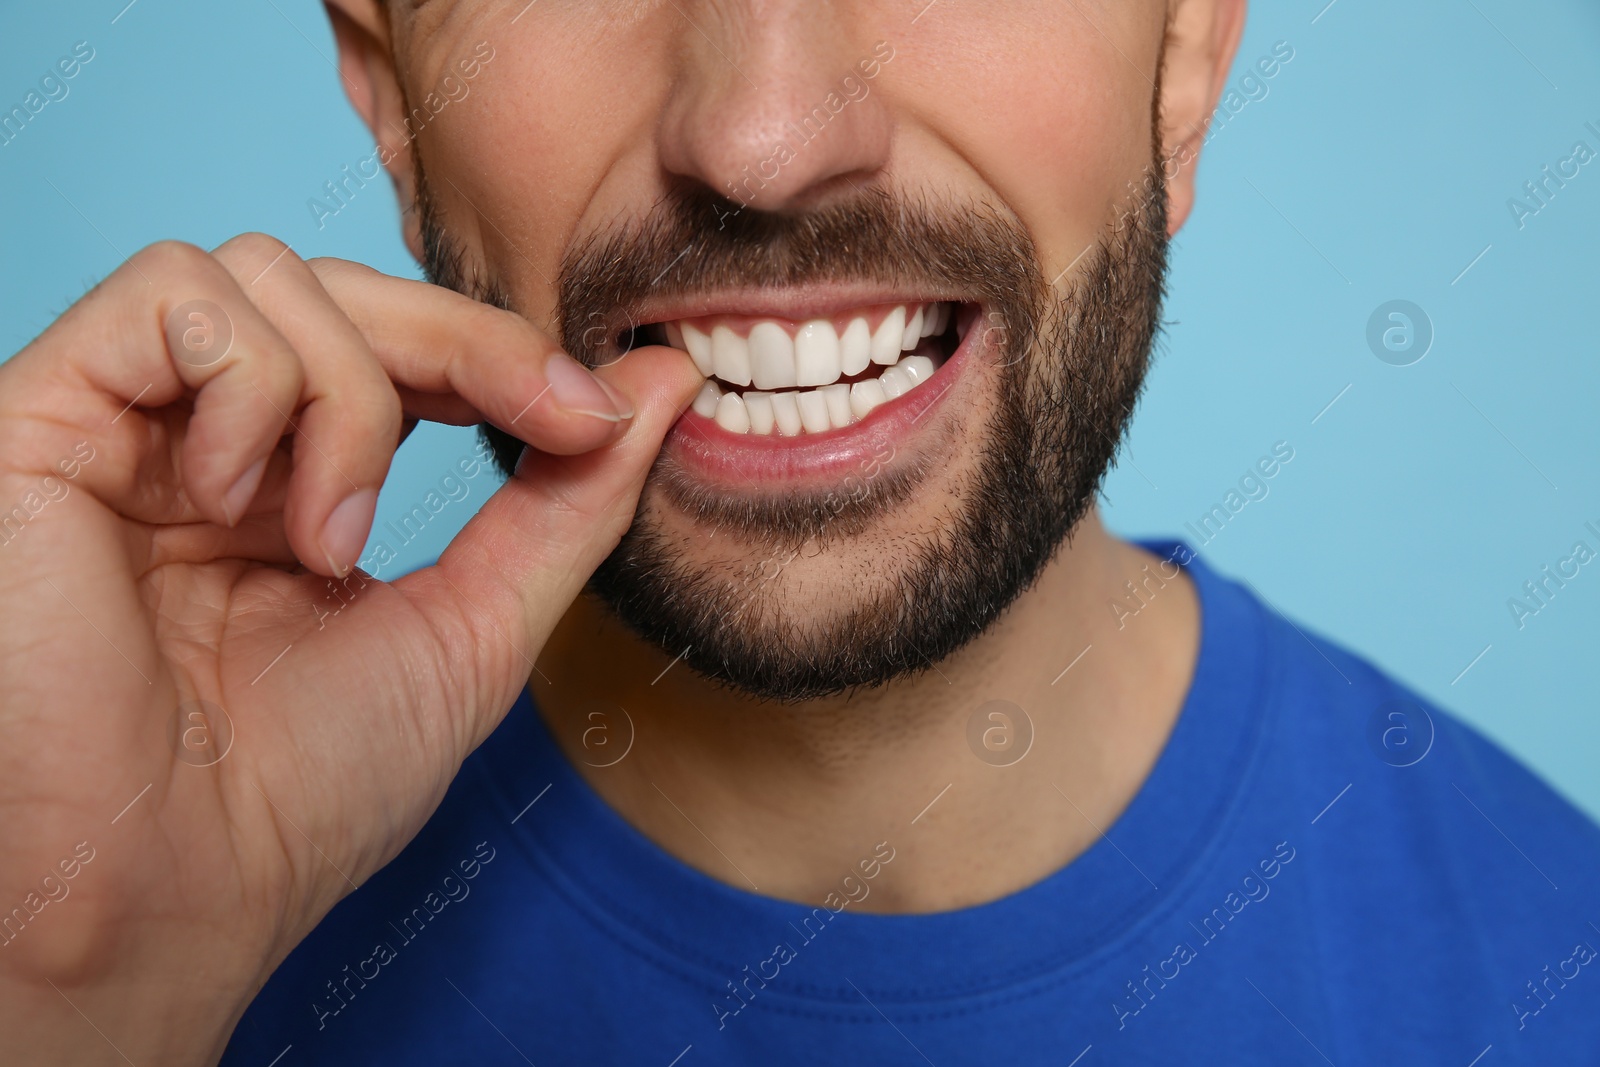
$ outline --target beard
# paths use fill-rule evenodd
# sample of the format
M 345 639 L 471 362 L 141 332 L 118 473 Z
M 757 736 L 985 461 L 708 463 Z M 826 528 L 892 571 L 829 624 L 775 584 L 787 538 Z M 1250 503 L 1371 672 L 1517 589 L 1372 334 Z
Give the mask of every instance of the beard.
M 717 493 L 694 481 L 663 452 L 649 475 L 632 526 L 590 580 L 590 589 L 635 633 L 706 677 L 760 699 L 788 702 L 825 697 L 917 675 L 978 637 L 1032 585 L 1089 510 L 1135 406 L 1159 327 L 1167 257 L 1166 200 L 1159 152 L 1131 207 L 1078 259 L 1074 279 L 1063 291 L 1045 279 L 1032 238 L 1010 212 L 989 203 L 927 203 L 876 188 L 814 210 L 786 216 L 756 211 L 701 189 L 670 194 L 641 219 L 576 242 L 564 256 L 558 284 L 561 339 L 568 353 L 594 366 L 622 356 L 637 337 L 628 311 L 644 299 L 744 287 L 835 281 L 877 282 L 905 292 L 958 293 L 981 309 L 966 329 L 987 331 L 981 351 L 995 371 L 992 414 L 975 435 L 979 448 L 957 490 L 923 502 L 917 494 L 931 472 L 912 455 L 885 462 L 846 490 L 796 493 L 779 486 L 759 495 Z M 455 246 L 433 209 L 418 165 L 427 275 L 435 282 L 509 309 L 510 296 Z M 908 541 L 875 532 L 884 519 L 909 503 L 924 503 L 940 517 Z M 784 570 L 801 557 L 809 568 L 836 561 L 825 594 L 798 598 Z M 503 472 L 510 473 L 525 446 L 509 433 L 481 426 Z M 685 545 L 718 537 L 715 561 L 695 561 Z M 667 507 L 691 525 L 692 535 L 668 532 Z

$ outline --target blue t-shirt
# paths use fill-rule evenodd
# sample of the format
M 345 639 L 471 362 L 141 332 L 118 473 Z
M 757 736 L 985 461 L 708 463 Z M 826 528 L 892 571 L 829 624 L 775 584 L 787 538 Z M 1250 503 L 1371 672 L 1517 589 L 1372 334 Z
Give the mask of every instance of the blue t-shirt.
M 1242 587 L 1191 559 L 1203 629 L 1195 678 L 1169 741 L 1137 796 L 1094 846 L 1042 882 L 985 905 L 929 915 L 870 914 L 853 907 L 918 833 L 909 818 L 926 798 L 908 798 L 908 824 L 884 829 L 884 841 L 820 908 L 778 901 L 716 881 L 667 855 L 606 806 L 566 761 L 525 695 L 464 767 L 435 816 L 397 859 L 341 903 L 279 969 L 240 1022 L 223 1062 L 230 1067 L 377 1064 L 609 1065 L 799 1064 L 1074 1065 L 1195 1063 L 1473 1065 L 1600 1063 L 1600 830 L 1494 745 L 1357 657 L 1273 614 Z M 1022 820 L 1081 819 L 1067 805 L 1017 813 Z

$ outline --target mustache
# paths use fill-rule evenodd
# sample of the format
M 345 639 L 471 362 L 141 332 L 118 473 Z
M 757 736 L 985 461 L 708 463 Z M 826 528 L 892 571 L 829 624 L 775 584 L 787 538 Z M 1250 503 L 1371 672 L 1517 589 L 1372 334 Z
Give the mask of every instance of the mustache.
M 1020 309 L 1037 306 L 1046 290 L 1034 243 L 1027 230 L 1006 209 L 983 202 L 936 202 L 875 186 L 803 212 L 779 213 L 744 207 L 704 187 L 672 191 L 640 217 L 579 239 L 565 253 L 557 281 L 561 340 L 571 355 L 593 364 L 615 356 L 617 338 L 646 323 L 637 312 L 648 301 L 733 289 L 790 287 L 823 282 L 869 283 L 932 293 L 954 293 L 998 311 L 1016 327 L 1030 318 Z

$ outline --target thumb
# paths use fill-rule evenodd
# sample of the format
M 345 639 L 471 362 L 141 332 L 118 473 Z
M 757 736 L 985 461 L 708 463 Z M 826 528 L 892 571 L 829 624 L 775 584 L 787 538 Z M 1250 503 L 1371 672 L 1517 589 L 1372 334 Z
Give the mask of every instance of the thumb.
M 623 359 L 597 372 L 634 404 L 635 414 L 622 436 L 607 446 L 578 455 L 556 455 L 527 450 L 514 476 L 494 494 L 451 543 L 436 565 L 398 579 L 395 585 L 409 597 L 436 602 L 435 616 L 450 681 L 473 697 L 464 711 L 475 720 L 465 724 L 468 743 L 474 747 L 493 729 L 526 682 L 544 642 L 596 568 L 615 547 L 631 523 L 643 483 L 669 429 L 692 400 L 704 380 L 685 352 L 658 345 L 630 351 Z

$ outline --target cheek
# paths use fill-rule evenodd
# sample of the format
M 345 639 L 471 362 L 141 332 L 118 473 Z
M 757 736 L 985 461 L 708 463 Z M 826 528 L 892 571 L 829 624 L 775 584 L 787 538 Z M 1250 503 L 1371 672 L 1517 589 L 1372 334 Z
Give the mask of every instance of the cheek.
M 1142 25 L 1147 16 L 1106 11 L 1111 5 L 1089 4 L 1093 25 L 1082 14 L 1034 12 L 1034 4 L 1020 3 L 1002 19 L 949 10 L 916 58 L 894 73 L 905 77 L 899 103 L 916 113 L 931 136 L 945 142 L 1020 219 L 1036 239 L 1052 275 L 1073 260 L 1126 207 L 1132 188 L 1138 188 L 1152 159 L 1152 84 L 1142 71 L 1155 69 L 1160 27 Z
M 453 237 L 481 255 L 512 293 L 518 294 L 520 311 L 553 320 L 553 294 L 544 279 L 556 277 L 561 236 L 581 198 L 578 189 L 590 164 L 594 140 L 566 135 L 559 97 L 546 94 L 541 103 L 539 82 L 518 66 L 528 61 L 507 49 L 497 49 L 496 60 L 479 75 L 471 96 L 451 108 L 447 117 L 419 139 L 419 150 L 430 193 L 439 206 L 438 217 Z M 542 308 L 528 297 L 551 301 Z
M 471 93 L 417 139 L 429 185 L 451 234 L 478 252 L 518 300 L 518 309 L 547 326 L 556 320 L 552 281 L 558 274 L 562 251 L 596 211 L 636 210 L 653 199 L 655 189 L 638 187 L 636 179 L 650 180 L 654 172 L 635 161 L 652 150 L 650 127 L 666 84 L 664 48 L 648 39 L 657 29 L 646 23 L 597 25 L 592 13 L 581 19 L 567 6 L 533 6 L 514 26 L 484 20 L 440 30 L 427 41 L 428 66 L 444 73 L 486 38 L 494 44 L 494 54 L 471 83 Z M 414 75 L 410 92 L 425 91 L 425 74 Z M 608 189 L 625 187 L 625 191 L 603 197 Z

